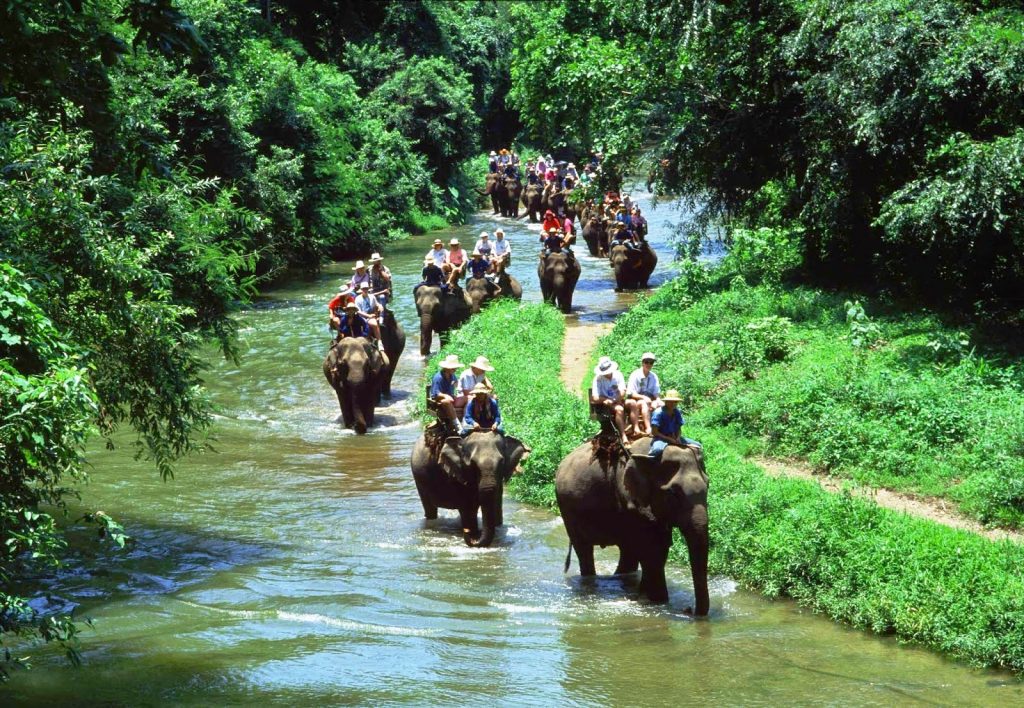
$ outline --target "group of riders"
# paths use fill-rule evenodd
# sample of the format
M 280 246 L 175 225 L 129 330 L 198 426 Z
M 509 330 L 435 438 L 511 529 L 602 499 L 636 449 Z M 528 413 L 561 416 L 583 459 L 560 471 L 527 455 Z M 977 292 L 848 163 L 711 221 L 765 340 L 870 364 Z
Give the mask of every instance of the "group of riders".
M 363 260 L 358 260 L 353 268 L 353 274 L 348 282 L 344 283 L 328 304 L 330 328 L 336 332 L 336 341 L 349 337 L 365 337 L 374 340 L 378 348 L 382 350 L 381 325 L 390 314 L 387 307 L 392 295 L 392 278 L 390 270 L 384 265 L 382 256 L 378 253 L 372 253 L 369 268 Z
M 536 184 L 541 185 L 554 183 L 561 189 L 572 189 L 578 185 L 589 185 L 598 179 L 600 172 L 600 153 L 592 153 L 589 161 L 580 172 L 572 162 L 553 160 L 550 154 L 538 155 L 527 163 L 524 170 L 520 156 L 512 150 L 502 149 L 498 151 L 491 151 L 488 160 L 489 172 L 519 180 L 525 180 L 526 184 Z
M 447 249 L 441 239 L 435 239 L 431 250 L 426 254 L 421 275 L 422 281 L 417 287 L 424 285 L 440 287 L 443 292 L 448 292 L 458 289 L 460 278 L 467 273 L 472 278 L 483 278 L 491 284 L 495 295 L 501 292 L 498 282 L 502 273 L 511 261 L 511 244 L 505 238 L 504 231 L 499 228 L 494 233 L 493 241 L 488 231 L 482 231 L 471 253 L 467 255 L 458 238 L 450 239 Z
M 438 438 L 453 434 L 465 435 L 478 431 L 489 431 L 504 432 L 500 410 L 493 385 L 486 374 L 495 371 L 486 357 L 480 355 L 457 377 L 456 372 L 463 366 L 456 355 L 449 355 L 440 362 L 438 371 L 432 378 L 428 395 L 428 399 L 437 416 L 437 422 L 430 428 Z

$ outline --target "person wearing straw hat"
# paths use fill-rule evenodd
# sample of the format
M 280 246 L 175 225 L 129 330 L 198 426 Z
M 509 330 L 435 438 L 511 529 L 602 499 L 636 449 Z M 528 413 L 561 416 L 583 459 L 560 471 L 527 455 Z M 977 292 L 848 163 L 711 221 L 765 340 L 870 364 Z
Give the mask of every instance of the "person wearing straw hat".
M 490 431 L 503 432 L 503 425 L 499 407 L 497 402 L 491 395 L 491 389 L 483 383 L 478 383 L 469 392 L 471 399 L 465 409 L 461 432 L 463 436 L 479 431 Z
M 446 261 L 448 257 L 448 251 L 444 247 L 443 241 L 440 239 L 435 239 L 432 245 L 432 249 L 428 251 L 425 257 L 431 259 L 434 263 L 436 265 L 443 270 Z
M 377 347 L 383 351 L 383 345 L 380 332 L 379 317 L 384 310 L 376 298 L 370 291 L 370 284 L 365 282 L 360 285 L 359 295 L 355 298 L 354 303 L 366 321 L 374 337 L 377 341 Z
M 438 406 L 438 419 L 443 423 L 447 423 L 452 431 L 457 431 L 459 426 L 454 404 L 457 390 L 457 381 L 454 373 L 463 366 L 456 355 L 452 354 L 444 358 L 439 364 L 439 370 L 432 379 L 430 391 L 430 397 Z
M 624 402 L 625 382 L 617 364 L 610 357 L 601 357 L 597 365 L 594 369 L 594 377 L 590 394 L 592 403 L 609 409 L 612 413 L 617 430 L 621 437 L 623 444 L 630 444 L 625 432 L 625 407 Z
M 510 264 L 511 258 L 511 244 L 505 237 L 504 231 L 500 228 L 495 231 L 495 238 L 493 245 L 492 271 L 497 274 L 503 271 L 506 266 Z
M 701 450 L 701 444 L 681 436 L 681 429 L 685 422 L 678 408 L 678 404 L 682 399 L 677 390 L 669 389 L 663 397 L 664 405 L 653 414 L 651 421 L 654 440 L 649 450 L 649 456 L 656 459 L 660 457 L 666 447 L 670 445 L 690 447 L 695 450 Z
M 414 287 L 413 291 L 414 297 L 419 287 L 424 286 L 431 286 L 438 287 L 443 291 L 447 291 L 447 284 L 445 283 L 444 276 L 442 269 L 435 263 L 434 259 L 428 256 L 424 261 L 424 266 L 421 273 L 422 281 Z
M 450 241 L 445 263 L 442 267 L 446 274 L 447 278 L 447 283 L 449 287 L 457 287 L 459 279 L 463 273 L 468 259 L 465 250 L 461 248 L 459 238 L 453 237 Z
M 385 310 L 390 299 L 392 278 L 390 270 L 384 265 L 382 256 L 378 253 L 374 252 L 371 256 L 370 261 L 370 276 L 371 294 L 376 297 L 384 310 Z
M 344 306 L 353 300 L 353 293 L 347 284 L 342 284 L 339 288 L 338 293 L 328 302 L 329 316 L 329 329 L 337 332 L 341 317 L 344 315 Z
M 478 385 L 485 385 L 492 392 L 494 387 L 486 375 L 494 370 L 486 356 L 481 355 L 463 371 L 458 380 L 458 387 L 460 395 L 456 397 L 455 408 L 462 408 L 467 405 L 469 394 L 472 389 Z
M 370 284 L 371 278 L 365 263 L 363 260 L 358 260 L 353 267 L 354 272 L 349 282 L 349 285 L 352 290 L 357 293 L 362 283 Z
M 552 209 L 547 209 L 544 214 L 542 221 L 542 232 L 548 232 L 551 228 L 555 228 L 561 230 L 562 223 Z
M 486 278 L 491 269 L 490 264 L 484 260 L 483 255 L 478 251 L 474 251 L 468 266 L 470 273 L 470 278 Z M 501 288 L 489 279 L 486 282 L 488 290 L 492 295 L 497 296 L 500 292 Z
M 641 367 L 632 372 L 627 382 L 626 391 L 626 404 L 634 431 L 640 435 L 652 435 L 651 420 L 651 412 L 661 407 L 663 403 L 660 398 L 660 381 L 652 369 L 656 361 L 656 356 L 651 352 L 645 352 L 641 357 Z
M 338 340 L 350 337 L 370 337 L 370 329 L 368 323 L 360 313 L 358 307 L 353 300 L 344 306 L 344 313 L 340 319 L 338 327 Z
M 493 245 L 490 240 L 489 234 L 486 230 L 481 232 L 474 248 L 474 252 L 480 252 L 485 259 L 489 261 L 492 255 L 493 249 Z

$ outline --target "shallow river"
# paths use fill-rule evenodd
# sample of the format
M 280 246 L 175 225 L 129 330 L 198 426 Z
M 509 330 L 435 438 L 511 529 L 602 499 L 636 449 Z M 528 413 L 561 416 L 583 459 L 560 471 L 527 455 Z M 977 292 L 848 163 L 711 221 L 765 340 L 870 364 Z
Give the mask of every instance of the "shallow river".
M 930 653 L 836 625 L 784 601 L 770 601 L 739 588 L 729 577 L 712 579 L 712 619 L 695 622 L 682 613 L 690 601 L 688 569 L 669 568 L 671 600 L 667 606 L 646 606 L 633 599 L 635 584 L 605 577 L 589 585 L 561 572 L 567 541 L 558 517 L 506 500 L 506 526 L 491 549 L 466 548 L 453 512 L 426 523 L 409 472 L 408 455 L 418 431 L 409 408 L 421 379 L 415 310 L 409 295 L 433 234 L 396 245 L 385 255 L 396 279 L 397 313 L 411 335 L 395 380 L 396 400 L 377 418 L 383 425 L 361 438 L 339 428 L 337 404 L 319 369 L 326 345 L 325 304 L 350 266 L 331 267 L 318 280 L 275 289 L 242 316 L 240 367 L 212 357 L 208 384 L 220 411 L 215 452 L 187 459 L 168 483 L 125 450 L 92 452 L 92 481 L 83 491 L 88 507 L 108 511 L 138 540 L 130 552 L 98 554 L 86 545 L 36 604 L 39 608 L 76 607 L 96 625 L 83 633 L 85 667 L 74 670 L 51 647 L 33 651 L 34 667 L 0 688 L 0 703 L 208 704 L 272 703 L 286 705 L 360 704 L 547 705 L 812 704 L 847 705 L 938 704 L 977 705 L 1024 703 L 1023 687 L 1008 674 L 970 669 Z M 608 265 L 586 257 L 570 322 L 608 319 L 634 301 L 632 295 L 615 295 Z M 534 231 L 501 219 L 516 254 L 513 269 L 531 301 L 538 299 Z M 670 267 L 669 225 L 681 216 L 666 206 L 646 211 L 662 260 L 653 283 L 662 283 Z M 483 213 L 472 224 L 440 234 L 471 246 L 482 226 L 493 230 L 496 222 Z M 614 548 L 598 554 L 598 572 L 612 572 Z

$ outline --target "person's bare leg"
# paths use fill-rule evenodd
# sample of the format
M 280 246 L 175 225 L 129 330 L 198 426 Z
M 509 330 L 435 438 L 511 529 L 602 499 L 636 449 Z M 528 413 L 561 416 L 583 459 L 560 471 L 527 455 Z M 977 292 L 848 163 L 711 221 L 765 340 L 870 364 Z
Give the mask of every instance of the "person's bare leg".
M 641 402 L 642 413 L 644 424 L 645 435 L 652 435 L 653 433 L 651 421 L 651 408 L 650 403 L 646 401 Z
M 624 407 L 620 404 L 616 404 L 614 408 L 614 413 L 616 425 L 617 425 L 621 435 L 623 444 L 629 444 L 629 440 L 625 432 Z

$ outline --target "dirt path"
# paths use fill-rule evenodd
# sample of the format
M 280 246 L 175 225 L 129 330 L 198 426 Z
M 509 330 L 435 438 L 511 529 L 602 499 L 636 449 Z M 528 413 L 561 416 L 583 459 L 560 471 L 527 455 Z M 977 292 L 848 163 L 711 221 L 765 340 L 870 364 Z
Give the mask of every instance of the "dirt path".
M 598 339 L 612 329 L 613 323 L 567 323 L 566 331 L 561 356 L 561 379 L 565 387 L 578 396 L 582 397 L 582 382 L 589 368 L 592 353 L 596 345 Z
M 983 536 L 991 540 L 1008 540 L 1018 543 L 1024 543 L 1024 533 L 1000 529 L 988 529 L 979 523 L 963 516 L 957 512 L 953 506 L 941 499 L 925 498 L 918 498 L 890 490 L 861 487 L 852 487 L 852 494 L 873 501 L 879 506 L 929 520 L 949 527 L 967 531 Z M 844 483 L 849 480 L 814 473 L 810 467 L 797 463 L 757 457 L 750 459 L 768 474 L 777 477 L 785 476 L 811 480 L 816 482 L 824 489 L 833 493 L 842 491 Z

